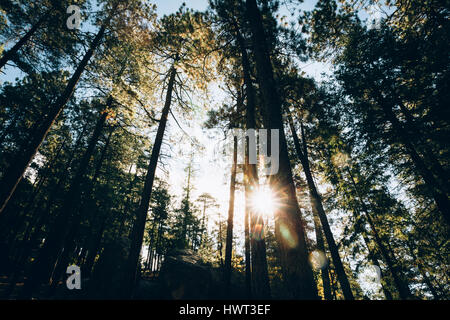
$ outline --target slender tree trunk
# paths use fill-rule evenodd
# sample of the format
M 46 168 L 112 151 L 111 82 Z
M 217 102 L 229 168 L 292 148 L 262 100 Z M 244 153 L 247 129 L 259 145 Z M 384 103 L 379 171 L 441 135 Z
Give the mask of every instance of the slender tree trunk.
M 37 125 L 36 131 L 32 135 L 28 144 L 23 151 L 19 153 L 8 169 L 0 182 L 0 216 L 21 179 L 26 169 L 32 160 L 49 131 L 51 127 L 71 97 L 79 80 L 89 61 L 100 44 L 112 14 L 111 14 L 103 24 L 93 41 L 89 49 L 84 56 L 68 83 L 65 89 L 50 108 L 48 113 L 41 123 Z
M 126 287 L 125 294 L 128 297 L 132 297 L 134 293 L 134 288 L 137 277 L 137 272 L 139 264 L 139 258 L 142 245 L 146 219 L 150 202 L 152 189 L 156 170 L 160 151 L 170 109 L 172 98 L 172 93 L 174 86 L 176 71 L 175 66 L 171 66 L 170 73 L 165 102 L 152 151 L 140 204 L 136 214 L 138 215 L 134 225 L 131 238 L 131 246 L 127 264 L 128 264 L 126 279 Z
M 34 224 L 39 217 L 36 216 L 36 210 L 32 210 L 35 205 L 35 201 L 39 194 L 40 195 L 41 188 L 47 180 L 49 176 L 50 172 L 50 168 L 58 159 L 65 144 L 65 138 L 58 148 L 55 155 L 50 159 L 47 162 L 45 167 L 40 174 L 38 180 L 37 178 L 33 184 L 33 190 L 30 196 L 26 202 L 28 202 L 22 213 L 17 216 L 19 224 L 16 229 L 15 227 L 10 225 L 10 227 L 13 231 L 12 235 L 14 238 L 7 243 L 11 243 L 10 252 L 14 249 L 20 252 L 17 254 L 20 258 L 22 249 L 20 248 L 27 245 L 26 240 L 28 237 Z M 18 238 L 21 233 L 24 235 L 21 241 Z M 26 227 L 23 234 L 20 227 Z M 32 213 L 27 219 L 27 215 L 31 212 Z M 16 248 L 15 244 L 18 242 L 19 244 Z M 8 215 L 6 211 L 4 215 Z M 16 256 L 13 253 L 12 256 Z
M 370 263 L 370 260 L 373 264 L 379 268 L 381 275 L 380 274 L 381 282 L 382 290 L 383 290 L 386 300 L 393 300 L 393 297 L 390 291 L 388 290 L 386 280 L 388 280 L 384 277 L 382 269 L 379 263 L 377 258 L 378 256 L 378 250 L 375 251 L 371 249 L 370 244 L 371 242 L 367 234 L 365 229 L 359 231 L 359 233 L 362 235 L 363 239 L 368 251 L 368 259 Z M 356 209 L 353 209 L 354 216 L 357 224 L 359 225 L 361 220 L 360 219 L 361 217 L 359 213 L 358 213 Z
M 393 278 L 395 284 L 398 290 L 401 299 L 409 299 L 413 298 L 409 287 L 402 278 L 399 272 L 386 247 L 383 243 L 381 239 L 373 221 L 369 213 L 369 211 L 362 198 L 357 187 L 351 171 L 347 168 L 348 173 L 351 181 L 356 193 L 358 196 L 360 205 L 361 205 L 373 234 L 378 247 L 390 271 Z
M 206 200 L 204 200 L 203 205 L 203 211 L 201 225 L 200 229 L 201 229 L 199 245 L 200 248 L 203 242 L 203 235 L 206 231 L 205 227 L 206 213 Z
M 152 271 L 153 258 L 154 248 L 153 249 L 154 243 L 154 239 L 155 225 L 156 221 L 153 221 L 152 227 L 149 233 L 150 233 L 149 253 L 148 259 L 147 270 L 150 266 L 150 270 Z
M 47 223 L 50 218 L 50 212 L 45 213 L 44 211 L 31 226 L 34 226 L 34 230 L 31 232 L 30 230 L 30 235 L 23 239 L 27 246 L 25 250 L 21 252 L 19 259 L 19 265 L 26 265 L 33 248 L 38 247 L 38 242 L 40 235 L 42 231 L 42 227 Z M 80 145 L 86 131 L 88 125 L 85 125 L 82 131 L 79 135 L 71 152 L 68 160 L 62 172 L 66 173 L 73 162 L 74 156 Z M 52 189 L 46 209 L 47 211 L 51 210 L 52 205 L 60 191 L 63 186 L 67 176 L 66 174 L 59 179 L 57 184 Z M 19 275 L 19 271 L 16 271 L 12 277 L 12 279 L 10 282 L 10 293 L 12 293 L 16 283 Z M 36 216 L 38 209 L 43 209 L 44 205 L 44 199 L 41 199 L 38 203 L 34 210 L 32 216 Z
M 138 175 L 138 171 L 136 170 L 134 177 L 130 182 L 128 188 L 128 190 L 126 194 L 126 201 L 123 207 L 123 215 L 122 213 L 120 217 L 118 217 L 119 227 L 115 235 L 114 240 L 117 241 L 122 234 L 125 227 L 125 221 L 130 209 L 130 207 L 132 204 L 132 190 L 135 184 L 138 180 L 139 179 Z
M 60 254 L 63 247 L 67 248 L 62 255 L 72 254 L 68 251 L 73 251 L 72 238 L 76 233 L 81 218 L 76 213 L 81 195 L 81 185 L 83 180 L 96 144 L 100 136 L 107 117 L 107 113 L 103 112 L 98 120 L 95 128 L 86 150 L 81 160 L 76 174 L 73 179 L 62 206 L 48 235 L 37 259 L 33 265 L 30 275 L 25 283 L 21 298 L 30 298 L 37 288 L 38 289 L 41 283 L 47 281 L 51 275 L 51 270 L 57 266 L 55 264 Z M 66 261 L 65 257 L 59 261 Z
M 423 179 L 433 198 L 434 199 L 438 209 L 443 216 L 446 222 L 450 225 L 450 201 L 446 192 L 446 188 L 440 187 L 440 183 L 434 176 L 431 170 L 427 166 L 422 158 L 418 153 L 405 129 L 395 114 L 391 106 L 384 100 L 379 92 L 376 92 L 378 99 L 387 119 L 391 124 L 398 138 L 403 145 L 414 164 L 419 174 Z
M 345 300 L 355 300 L 351 290 L 350 285 L 341 260 L 338 249 L 333 236 L 325 211 L 323 207 L 321 198 L 318 192 L 313 179 L 309 164 L 306 138 L 302 127 L 302 146 L 297 135 L 293 120 L 289 110 L 286 112 L 289 124 L 291 129 L 295 147 L 298 157 L 301 161 L 307 182 L 313 214 L 319 217 L 322 227 L 334 264 L 337 277 L 342 289 Z
M 409 136 L 413 136 L 417 138 L 423 144 L 424 152 L 421 153 L 423 157 L 427 159 L 431 165 L 431 169 L 434 173 L 435 177 L 439 180 L 440 187 L 443 192 L 449 193 L 449 187 L 447 183 L 450 179 L 448 171 L 444 169 L 430 146 L 427 142 L 425 137 L 420 133 L 419 129 L 416 124 L 416 120 L 401 100 L 399 100 L 398 105 L 400 106 L 401 112 L 404 116 L 406 120 L 406 124 L 405 125 L 408 130 L 406 130 Z
M 281 103 L 278 94 L 265 36 L 261 14 L 257 6 L 256 0 L 246 0 L 247 10 L 247 17 L 250 23 L 257 72 L 264 104 L 267 115 L 268 129 L 278 129 L 280 138 L 279 145 L 279 169 L 277 174 L 271 176 L 270 181 L 272 189 L 279 195 L 285 195 L 280 199 L 281 204 L 275 215 L 276 223 L 275 229 L 277 241 L 280 248 L 280 255 L 285 284 L 289 293 L 292 298 L 307 299 L 318 299 L 317 290 L 310 264 L 309 266 L 305 231 L 303 225 L 300 208 L 297 201 L 295 189 L 282 118 Z
M 6 64 L 6 63 L 12 59 L 22 47 L 35 33 L 41 26 L 49 17 L 51 11 L 49 10 L 40 17 L 39 19 L 30 29 L 13 47 L 8 50 L 5 51 L 3 55 L 0 59 L 0 71 Z
M 222 270 L 224 269 L 223 252 L 223 246 L 222 227 L 222 220 L 220 214 L 219 215 L 219 224 L 218 243 L 218 252 L 220 264 L 220 266 Z
M 381 284 L 383 292 L 385 296 L 386 300 L 393 300 L 393 297 L 391 293 L 388 289 L 386 285 L 386 281 L 381 280 Z M 383 279 L 384 277 L 383 272 L 380 265 L 378 261 L 373 255 L 369 253 L 369 258 L 372 262 L 373 264 L 379 268 L 380 272 L 380 278 Z
M 417 256 L 414 251 L 413 246 L 410 241 L 407 241 L 407 246 L 410 252 L 412 258 L 418 268 L 421 275 L 425 283 L 429 289 L 435 300 L 439 300 L 440 296 L 436 289 L 433 285 L 430 279 L 423 268 L 422 264 L 419 260 Z
M 337 294 L 336 290 L 337 286 L 337 280 L 336 282 L 335 272 L 331 272 L 331 269 L 330 272 L 331 285 L 332 291 L 332 300 L 337 300 Z
M 323 288 L 324 300 L 332 300 L 332 299 L 329 274 L 328 265 L 326 265 L 321 268 L 321 274 L 322 284 Z M 322 232 L 322 230 L 320 227 L 319 218 L 315 213 L 314 215 L 314 224 L 316 236 L 317 248 L 319 250 L 325 255 L 326 254 Z
M 251 285 L 252 281 L 251 264 L 251 253 L 250 242 L 249 223 L 250 203 L 249 195 L 246 191 L 245 196 L 245 204 L 246 202 L 245 211 L 244 221 L 245 249 L 245 281 L 247 298 L 249 299 L 252 298 L 252 290 Z
M 264 225 L 263 219 L 253 212 L 248 200 L 251 198 L 252 190 L 256 190 L 258 186 L 258 177 L 256 164 L 249 164 L 249 144 L 246 140 L 241 142 L 246 144 L 245 149 L 245 160 L 244 171 L 246 202 L 246 214 L 248 214 L 250 219 L 250 229 L 251 263 L 252 297 L 263 299 L 271 296 L 267 265 L 266 246 L 263 235 Z M 255 102 L 255 96 L 254 89 L 251 77 L 249 60 L 244 41 L 235 22 L 236 36 L 240 49 L 242 62 L 243 76 L 247 101 L 246 110 L 246 129 L 256 129 Z M 255 237 L 258 232 L 259 238 Z
M 229 290 L 231 282 L 231 274 L 232 270 L 231 263 L 232 257 L 233 235 L 233 224 L 234 212 L 235 190 L 236 179 L 237 161 L 237 137 L 234 137 L 233 152 L 233 159 L 231 171 L 230 186 L 230 191 L 229 206 L 227 226 L 226 243 L 225 258 L 224 277 L 224 281 Z
M 76 239 L 82 219 L 86 214 L 82 205 L 77 214 L 71 223 L 72 226 L 68 234 L 65 239 L 64 245 L 64 249 L 58 260 L 50 281 L 50 288 L 47 293 L 47 296 L 50 297 L 54 294 L 58 283 L 62 276 L 64 271 L 68 264 L 71 258 L 71 256 L 75 251 Z M 107 118 L 107 113 L 103 112 L 98 121 L 95 129 L 82 162 L 88 164 L 97 143 Z M 89 188 L 84 195 L 86 199 L 90 198 L 94 187 L 100 174 L 101 169 L 109 144 L 114 128 L 113 126 L 110 131 L 104 146 L 101 152 L 100 158 L 97 163 Z M 101 226 L 97 233 L 94 251 L 98 250 L 107 221 L 108 218 L 106 214 L 102 214 L 102 219 Z M 74 192 L 70 195 L 81 202 L 81 180 L 71 183 L 74 184 L 79 185 L 77 192 Z M 111 107 L 112 101 L 112 97 L 108 97 L 107 106 Z M 100 215 L 100 209 L 96 207 L 96 213 L 94 216 Z M 81 170 L 87 171 L 87 164 L 86 167 L 80 167 Z M 73 205 L 71 207 L 75 211 L 77 206 Z M 86 174 L 84 172 L 80 177 Z
M 147 252 L 147 259 L 145 264 L 145 268 L 144 269 L 148 271 L 149 269 L 150 271 L 150 260 L 151 248 L 149 245 Z
M 248 166 L 247 163 L 244 167 L 244 172 L 245 194 L 245 213 L 244 220 L 245 252 L 245 278 L 246 290 L 247 298 L 252 298 L 252 281 L 251 258 L 250 235 L 250 195 L 248 191 Z M 253 86 L 250 79 L 246 78 L 248 65 L 248 57 L 246 60 L 247 54 L 246 49 L 242 47 L 242 41 L 238 41 L 240 42 L 241 46 L 242 62 L 244 73 L 244 80 L 246 88 L 247 102 L 247 115 L 249 107 L 254 107 L 254 101 Z M 239 32 L 236 27 L 236 31 L 238 39 L 239 40 Z M 248 154 L 247 149 L 246 151 L 246 157 Z
M 85 271 L 88 277 L 90 276 L 94 262 L 101 245 L 101 241 L 103 237 L 103 234 L 107 224 L 108 218 L 107 213 L 103 214 L 100 214 L 100 219 L 96 218 L 98 219 L 94 225 L 100 225 L 97 231 L 89 236 L 90 240 L 86 241 L 87 250 L 87 254 L 86 258 L 83 263 Z M 90 186 L 89 191 L 86 192 L 85 199 L 91 199 L 93 190 L 101 171 L 102 166 L 108 150 L 115 127 L 112 127 L 106 141 L 101 153 L 100 158 L 97 163 L 95 171 Z M 98 207 L 96 211 L 95 217 L 99 215 Z

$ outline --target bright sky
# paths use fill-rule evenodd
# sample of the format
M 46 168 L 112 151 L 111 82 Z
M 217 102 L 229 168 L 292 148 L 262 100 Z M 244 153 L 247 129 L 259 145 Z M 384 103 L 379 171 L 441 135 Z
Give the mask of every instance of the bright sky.
M 226 216 L 228 209 L 229 187 L 229 167 L 231 163 L 231 156 L 225 159 L 216 155 L 222 143 L 219 136 L 215 139 L 210 138 L 211 132 L 206 133 L 201 127 L 206 118 L 206 108 L 204 108 L 191 120 L 183 120 L 182 116 L 176 115 L 179 123 L 188 135 L 197 139 L 205 148 L 204 153 L 196 153 L 194 160 L 196 169 L 193 181 L 195 188 L 193 192 L 193 199 L 204 192 L 208 192 L 218 200 L 220 207 L 214 211 L 221 212 L 222 217 Z M 183 132 L 170 116 L 162 153 L 171 156 L 163 159 L 166 168 L 169 172 L 168 176 L 162 170 L 162 165 L 158 170 L 157 175 L 163 179 L 167 179 L 174 195 L 182 196 L 182 189 L 186 184 L 186 177 L 185 168 L 188 162 L 191 146 Z M 157 12 L 159 16 L 176 12 L 185 1 L 187 7 L 196 10 L 205 10 L 208 6 L 208 0 L 156 0 Z M 243 193 L 237 190 L 235 212 L 238 233 L 243 220 L 244 212 L 242 208 L 244 207 Z M 304 71 L 310 76 L 319 79 L 322 72 L 326 71 L 325 65 L 318 63 L 303 63 Z M 10 66 L 5 68 L 0 76 L 0 83 L 7 81 L 13 82 L 16 77 L 20 78 L 25 75 L 16 68 Z M 218 107 L 223 101 L 224 93 L 215 88 L 213 94 L 215 98 L 212 104 Z M 293 12 L 293 8 L 281 4 L 280 15 L 290 17 L 290 12 Z M 307 0 L 300 6 L 304 10 L 309 10 L 313 8 L 316 0 Z M 179 141 L 174 146 L 173 141 Z M 203 104 L 200 100 L 197 104 Z
M 231 159 L 231 155 L 225 160 L 217 154 L 223 144 L 218 136 L 211 138 L 212 132 L 206 133 L 201 127 L 206 118 L 206 108 L 202 108 L 191 120 L 185 120 L 181 115 L 176 115 L 179 122 L 183 129 L 189 136 L 194 137 L 204 146 L 205 150 L 201 153 L 197 152 L 194 157 L 195 169 L 193 180 L 194 189 L 192 195 L 192 200 L 196 199 L 199 195 L 205 192 L 209 193 L 218 200 L 220 207 L 210 211 L 210 222 L 214 221 L 214 213 L 220 212 L 222 219 L 226 218 L 228 210 L 229 186 Z M 160 178 L 168 181 L 172 193 L 180 200 L 182 193 L 182 189 L 186 184 L 186 176 L 185 169 L 189 161 L 189 156 L 191 152 L 191 145 L 183 132 L 170 116 L 163 147 L 162 153 L 170 156 L 164 158 L 165 168 L 169 173 L 168 175 L 159 167 L 157 174 Z M 184 1 L 187 7 L 197 10 L 205 10 L 209 4 L 207 0 L 158 0 L 153 2 L 157 5 L 157 12 L 159 16 L 176 12 Z M 242 191 L 237 188 L 235 207 L 235 233 L 239 240 L 237 246 L 238 252 L 242 255 L 243 247 L 243 236 L 244 196 Z M 309 76 L 319 81 L 322 73 L 330 73 L 329 66 L 321 63 L 313 62 L 307 62 L 300 65 L 303 71 Z M 7 67 L 4 74 L 0 74 L 0 82 L 7 81 L 14 81 L 14 78 L 24 76 L 13 67 Z M 224 95 L 219 89 L 214 89 L 214 94 L 213 106 L 220 106 Z M 294 8 L 285 5 L 281 2 L 280 15 L 289 17 Z M 312 10 L 317 0 L 307 0 L 298 7 L 304 10 Z M 242 175 L 238 173 L 238 180 L 242 180 Z M 205 101 L 198 101 L 198 105 Z

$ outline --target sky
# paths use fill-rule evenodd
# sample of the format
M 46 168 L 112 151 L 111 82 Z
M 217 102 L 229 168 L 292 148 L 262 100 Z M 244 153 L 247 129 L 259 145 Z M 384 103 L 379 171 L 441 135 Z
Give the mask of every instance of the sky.
M 198 114 L 193 121 L 183 121 L 181 117 L 177 117 L 184 130 L 191 136 L 196 138 L 205 146 L 206 150 L 205 154 L 197 155 L 195 159 L 198 170 L 195 174 L 195 179 L 196 189 L 194 192 L 194 197 L 206 191 L 217 198 L 222 205 L 220 209 L 223 213 L 228 206 L 229 188 L 229 175 L 221 176 L 223 171 L 223 166 L 231 163 L 223 163 L 223 159 L 218 158 L 217 152 L 221 143 L 220 138 L 212 139 L 207 138 L 212 132 L 205 133 L 201 128 L 202 124 L 206 119 L 206 112 Z M 176 0 L 165 0 L 160 1 L 155 1 L 158 15 L 170 14 L 177 11 L 184 1 L 187 7 L 197 10 L 205 10 L 208 6 L 208 0 L 192 0 L 188 1 Z M 176 159 L 169 159 L 168 162 L 171 169 L 169 180 L 175 194 L 180 194 L 186 179 L 184 171 L 186 164 L 181 162 Z M 327 72 L 325 64 L 308 62 L 302 64 L 307 75 L 320 80 L 320 73 Z M 171 135 L 179 135 L 181 131 L 171 117 L 169 129 Z M 285 5 L 281 5 L 280 10 L 280 18 L 284 15 L 289 16 L 293 8 Z M 212 102 L 218 106 L 222 103 L 223 93 L 219 92 L 215 88 L 213 96 L 220 97 Z M 313 8 L 316 0 L 304 2 L 301 6 L 302 9 L 309 10 Z M 179 153 L 186 153 L 190 152 L 190 147 L 187 142 L 186 145 L 178 145 Z M 243 217 L 243 210 L 239 210 L 240 206 L 236 205 L 237 210 L 236 217 Z
M 213 89 L 213 101 L 199 110 L 191 120 L 186 120 L 174 112 L 182 129 L 178 125 L 171 116 L 165 138 L 165 144 L 161 152 L 170 156 L 163 159 L 164 166 L 160 165 L 156 174 L 161 178 L 168 181 L 171 188 L 171 192 L 181 198 L 186 181 L 185 168 L 187 164 L 186 160 L 192 149 L 185 133 L 191 137 L 195 137 L 202 144 L 205 149 L 203 153 L 196 152 L 194 159 L 195 165 L 193 199 L 204 192 L 208 192 L 217 199 L 220 206 L 214 211 L 224 216 L 228 213 L 229 183 L 229 168 L 231 164 L 231 158 L 229 154 L 229 161 L 218 155 L 220 149 L 223 142 L 220 137 L 211 138 L 212 132 L 203 130 L 202 125 L 206 118 L 206 109 L 210 107 L 217 107 L 221 105 L 224 94 L 217 87 Z M 196 10 L 205 10 L 208 6 L 208 0 L 155 0 L 157 15 L 161 16 L 176 12 L 185 1 L 186 7 Z M 238 190 L 236 198 L 235 213 L 237 223 L 236 228 L 237 233 L 241 232 L 242 223 L 244 214 L 243 207 L 243 193 Z M 16 68 L 10 66 L 3 69 L 4 73 L 0 74 L 0 83 L 7 81 L 13 82 L 16 77 L 21 78 L 25 75 Z M 322 64 L 308 62 L 303 64 L 305 72 L 310 76 L 318 79 L 321 73 L 326 71 Z M 281 4 L 280 17 L 284 15 L 289 17 L 294 8 Z M 305 10 L 311 10 L 317 0 L 307 0 L 300 7 Z M 204 101 L 197 101 L 198 104 L 205 104 Z M 172 141 L 178 141 L 175 145 Z
M 181 129 L 171 116 L 165 138 L 162 153 L 170 156 L 163 159 L 164 166 L 159 166 L 157 176 L 169 183 L 171 191 L 179 201 L 183 193 L 183 188 L 186 184 L 186 175 L 185 171 L 192 148 L 187 135 L 198 140 L 204 148 L 204 152 L 195 152 L 194 157 L 194 171 L 193 184 L 195 188 L 192 193 L 192 200 L 196 199 L 200 194 L 207 192 L 217 199 L 219 207 L 211 210 L 210 229 L 214 227 L 214 218 L 219 212 L 224 220 L 228 211 L 229 183 L 231 160 L 231 155 L 224 159 L 218 152 L 223 144 L 220 136 L 215 135 L 212 131 L 206 131 L 201 127 L 206 118 L 206 108 L 211 107 L 217 107 L 221 105 L 224 94 L 217 88 L 213 88 L 214 99 L 209 104 L 199 96 L 196 103 L 205 105 L 190 119 L 186 119 L 175 113 Z M 157 12 L 159 16 L 176 12 L 185 1 L 187 7 L 196 10 L 205 10 L 208 6 L 208 0 L 159 0 L 153 1 L 157 6 Z M 238 188 L 236 195 L 235 212 L 235 234 L 239 239 L 243 239 L 244 193 Z M 322 79 L 321 73 L 330 73 L 330 67 L 326 64 L 308 61 L 300 64 L 301 70 L 311 77 L 319 81 Z M 8 66 L 0 76 L 0 82 L 7 81 L 12 81 L 17 77 L 23 76 L 20 72 Z M 286 5 L 281 0 L 280 17 L 284 15 L 289 18 L 293 8 Z M 298 7 L 304 10 L 311 10 L 317 0 L 307 0 Z M 243 247 L 242 240 L 238 240 L 237 245 L 238 252 L 242 255 Z M 238 179 L 242 179 L 242 174 L 238 174 Z M 148 139 L 154 139 L 153 135 Z

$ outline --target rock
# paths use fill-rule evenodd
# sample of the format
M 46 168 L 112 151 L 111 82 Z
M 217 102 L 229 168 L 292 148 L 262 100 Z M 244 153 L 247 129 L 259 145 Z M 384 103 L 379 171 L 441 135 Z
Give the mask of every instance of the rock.
M 222 299 L 246 299 L 244 287 L 239 282 L 230 286 L 228 293 L 222 279 L 222 270 L 218 268 L 214 268 L 210 265 L 203 262 L 199 256 L 192 250 L 187 249 L 185 250 L 177 250 L 170 253 L 165 257 L 160 270 L 158 279 L 141 279 L 138 284 L 135 290 L 135 299 L 142 299 L 197 300 L 207 300 L 211 299 L 215 300 Z
M 135 290 L 134 297 L 134 299 L 143 300 L 160 300 L 164 298 L 163 295 L 163 288 L 161 287 L 161 283 L 155 280 L 151 280 L 141 279 L 138 284 Z
M 159 279 L 163 290 L 163 296 L 167 299 L 190 299 L 194 300 L 199 299 L 210 299 L 215 297 L 214 293 L 212 289 L 215 287 L 211 268 L 203 263 L 199 257 L 191 250 L 177 250 L 166 257 L 161 267 Z

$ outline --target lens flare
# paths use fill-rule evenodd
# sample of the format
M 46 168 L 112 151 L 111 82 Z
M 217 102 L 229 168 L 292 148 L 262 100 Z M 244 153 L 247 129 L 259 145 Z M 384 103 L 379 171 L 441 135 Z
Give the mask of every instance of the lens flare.
M 309 256 L 309 261 L 312 267 L 316 270 L 321 270 L 328 266 L 328 260 L 324 252 L 323 252 L 319 250 L 315 250 L 311 252 Z
M 291 248 L 293 248 L 297 247 L 298 243 L 298 238 L 296 237 L 294 232 L 292 232 L 290 227 L 286 224 L 282 222 L 280 222 L 278 226 L 278 229 L 281 236 L 283 242 Z
M 251 237 L 254 239 L 258 240 L 258 241 L 263 239 L 264 237 L 264 228 L 262 224 L 256 223 L 258 224 L 255 224 L 251 233 Z
M 268 215 L 273 214 L 278 207 L 277 201 L 273 192 L 269 187 L 265 186 L 264 187 L 260 187 L 253 191 L 250 202 L 251 204 L 252 210 L 256 213 L 260 215 Z

